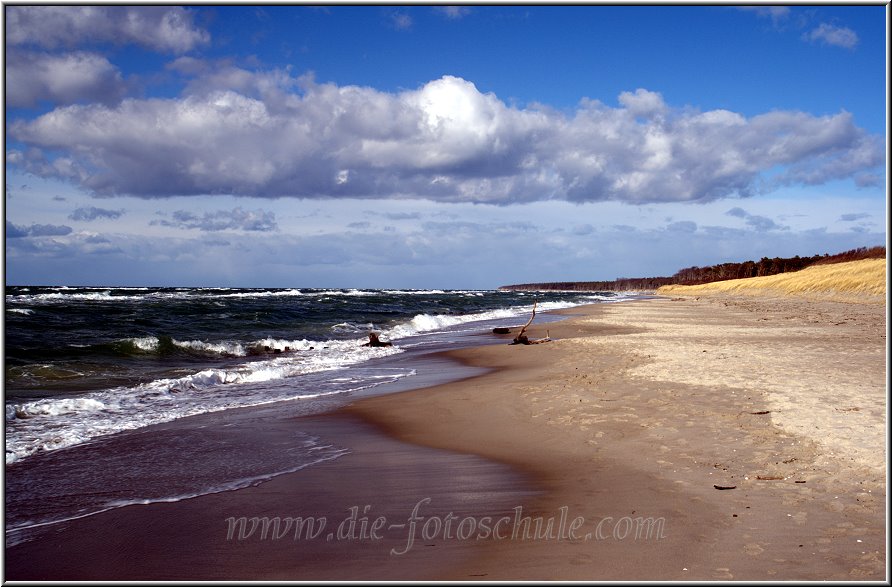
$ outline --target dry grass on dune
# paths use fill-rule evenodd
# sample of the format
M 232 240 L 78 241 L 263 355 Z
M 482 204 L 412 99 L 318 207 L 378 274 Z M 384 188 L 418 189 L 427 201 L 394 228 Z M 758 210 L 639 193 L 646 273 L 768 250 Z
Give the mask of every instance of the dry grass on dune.
M 670 285 L 661 287 L 657 290 L 659 294 L 695 295 L 712 293 L 751 294 L 772 295 L 770 294 L 863 298 L 863 301 L 884 301 L 886 292 L 886 259 L 866 259 L 857 261 L 824 265 L 815 265 L 799 271 L 768 276 L 722 281 L 690 286 Z

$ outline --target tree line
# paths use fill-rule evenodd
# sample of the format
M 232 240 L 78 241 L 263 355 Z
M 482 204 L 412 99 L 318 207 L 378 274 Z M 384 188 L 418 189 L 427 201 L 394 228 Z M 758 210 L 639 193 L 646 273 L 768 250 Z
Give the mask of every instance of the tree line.
M 694 266 L 681 269 L 670 277 L 620 278 L 610 281 L 583 281 L 534 283 L 507 285 L 498 289 L 507 291 L 530 290 L 592 291 L 613 291 L 654 290 L 665 285 L 695 285 L 719 281 L 772 275 L 800 270 L 812 265 L 838 263 L 873 258 L 885 258 L 886 254 L 885 246 L 858 248 L 832 255 L 827 254 L 808 257 L 774 258 L 764 257 L 758 261 L 749 260 L 737 263 L 725 263 L 702 267 Z

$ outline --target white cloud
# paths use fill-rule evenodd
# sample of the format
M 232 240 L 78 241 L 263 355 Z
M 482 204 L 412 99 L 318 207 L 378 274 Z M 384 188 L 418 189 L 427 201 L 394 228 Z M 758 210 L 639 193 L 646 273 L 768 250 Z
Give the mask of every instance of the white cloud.
M 167 65 L 166 69 L 182 75 L 188 79 L 184 94 L 192 96 L 206 96 L 214 92 L 230 90 L 249 97 L 253 97 L 263 101 L 271 108 L 286 99 L 286 92 L 292 91 L 298 87 L 302 79 L 311 80 L 311 75 L 304 78 L 294 78 L 289 75 L 287 70 L 251 71 L 237 66 L 229 60 L 205 60 L 183 55 Z
M 647 118 L 664 114 L 667 109 L 666 105 L 663 100 L 662 96 L 658 93 L 639 88 L 634 93 L 630 92 L 622 92 L 619 97 L 619 101 L 631 115 Z
M 776 23 L 789 17 L 790 13 L 790 8 L 787 6 L 746 6 L 744 7 L 737 7 L 741 10 L 754 11 L 758 16 L 769 18 Z
M 233 68 L 210 68 L 211 74 L 196 78 L 185 96 L 175 99 L 127 99 L 114 106 L 62 106 L 32 121 L 13 121 L 8 127 L 11 136 L 31 148 L 27 152 L 9 151 L 8 161 L 38 175 L 64 178 L 98 194 L 149 197 L 177 195 L 224 194 L 253 196 L 425 198 L 437 201 L 505 204 L 560 198 L 576 202 L 614 200 L 636 203 L 713 200 L 734 195 L 748 195 L 779 185 L 818 183 L 878 172 L 884 160 L 882 140 L 857 127 L 849 113 L 818 117 L 803 112 L 775 111 L 748 118 L 725 110 L 703 112 L 666 105 L 659 94 L 643 89 L 620 94 L 618 109 L 586 99 L 570 115 L 537 107 L 510 107 L 492 93 L 481 93 L 470 81 L 448 75 L 415 89 L 391 94 L 366 87 L 317 84 L 308 75 L 296 79 L 285 71 L 255 72 Z M 201 61 L 180 61 L 177 66 L 202 71 Z
M 31 107 L 41 100 L 47 100 L 57 104 L 69 104 L 80 101 L 111 103 L 118 101 L 125 94 L 125 85 L 118 69 L 102 56 L 85 52 L 76 52 L 54 55 L 24 51 L 8 51 L 7 56 L 6 80 L 7 105 L 13 107 Z
M 820 17 L 820 13 L 813 11 L 804 11 L 799 13 L 797 18 L 792 24 L 795 29 L 802 30 L 812 28 L 801 35 L 801 39 L 808 42 L 816 42 L 826 45 L 852 49 L 858 44 L 859 38 L 856 32 L 848 27 L 833 25 L 822 21 L 817 26 L 813 25 Z M 789 6 L 745 6 L 737 9 L 751 11 L 761 17 L 770 18 L 774 27 L 779 30 L 787 29 L 790 20 L 791 10 Z
M 211 37 L 208 32 L 195 26 L 193 22 L 193 12 L 183 7 L 149 6 L 30 6 L 5 6 L 7 42 L 13 45 L 30 45 L 49 49 L 66 48 L 105 42 L 118 44 L 134 43 L 160 52 L 183 53 L 208 43 Z
M 413 24 L 413 20 L 411 16 L 405 13 L 401 12 L 393 12 L 390 17 L 392 26 L 399 30 L 407 30 L 411 28 Z
M 851 49 L 855 47 L 859 41 L 858 35 L 852 29 L 845 27 L 840 27 L 825 23 L 821 23 L 820 25 L 803 36 L 804 39 L 814 42 Z
M 440 13 L 450 19 L 456 20 L 462 18 L 470 13 L 470 8 L 463 6 L 439 6 L 434 8 Z

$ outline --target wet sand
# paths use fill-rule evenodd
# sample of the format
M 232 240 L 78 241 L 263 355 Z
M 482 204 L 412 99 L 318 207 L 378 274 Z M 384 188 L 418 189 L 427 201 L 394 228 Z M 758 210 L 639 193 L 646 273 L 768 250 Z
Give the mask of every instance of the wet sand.
M 387 438 L 356 417 L 340 414 L 301 417 L 299 421 L 272 421 L 257 433 L 257 442 L 296 427 L 324 438 L 336 438 L 351 454 L 294 473 L 281 475 L 257 486 L 168 503 L 133 505 L 48 527 L 30 541 L 6 548 L 5 580 L 152 581 L 183 580 L 405 580 L 434 579 L 466 563 L 473 552 L 459 542 L 423 540 L 420 526 L 413 534 L 407 523 L 414 509 L 423 519 L 479 517 L 489 513 L 505 512 L 535 495 L 524 475 L 476 457 L 410 445 Z M 385 525 L 372 528 L 380 517 Z
M 328 439 L 339 434 L 352 454 L 254 487 L 167 504 L 127 507 L 52 527 L 40 539 L 6 549 L 6 579 L 167 579 L 350 580 L 370 579 L 449 580 L 883 580 L 885 576 L 885 307 L 782 299 L 713 299 L 661 299 L 573 308 L 564 322 L 530 326 L 532 339 L 549 333 L 554 342 L 528 346 L 492 345 L 448 353 L 466 364 L 491 370 L 476 377 L 423 389 L 361 399 L 335 414 L 301 419 L 300 426 Z M 242 540 L 226 538 L 229 517 L 324 516 L 329 524 L 317 538 L 259 539 L 259 530 Z M 356 533 L 367 504 L 367 528 L 382 516 L 381 539 L 358 536 L 337 541 L 337 526 L 358 506 Z M 407 548 L 412 509 L 417 512 L 411 548 Z

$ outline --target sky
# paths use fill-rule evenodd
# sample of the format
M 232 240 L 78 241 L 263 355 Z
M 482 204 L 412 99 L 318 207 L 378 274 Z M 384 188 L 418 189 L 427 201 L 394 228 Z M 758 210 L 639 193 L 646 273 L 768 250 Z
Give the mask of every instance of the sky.
M 5 276 L 7 285 L 44 285 L 493 289 L 505 284 L 671 275 L 680 268 L 769 257 L 834 253 L 886 242 L 887 141 L 886 6 L 574 5 L 567 6 L 499 5 L 142 5 L 50 6 L 5 4 Z

